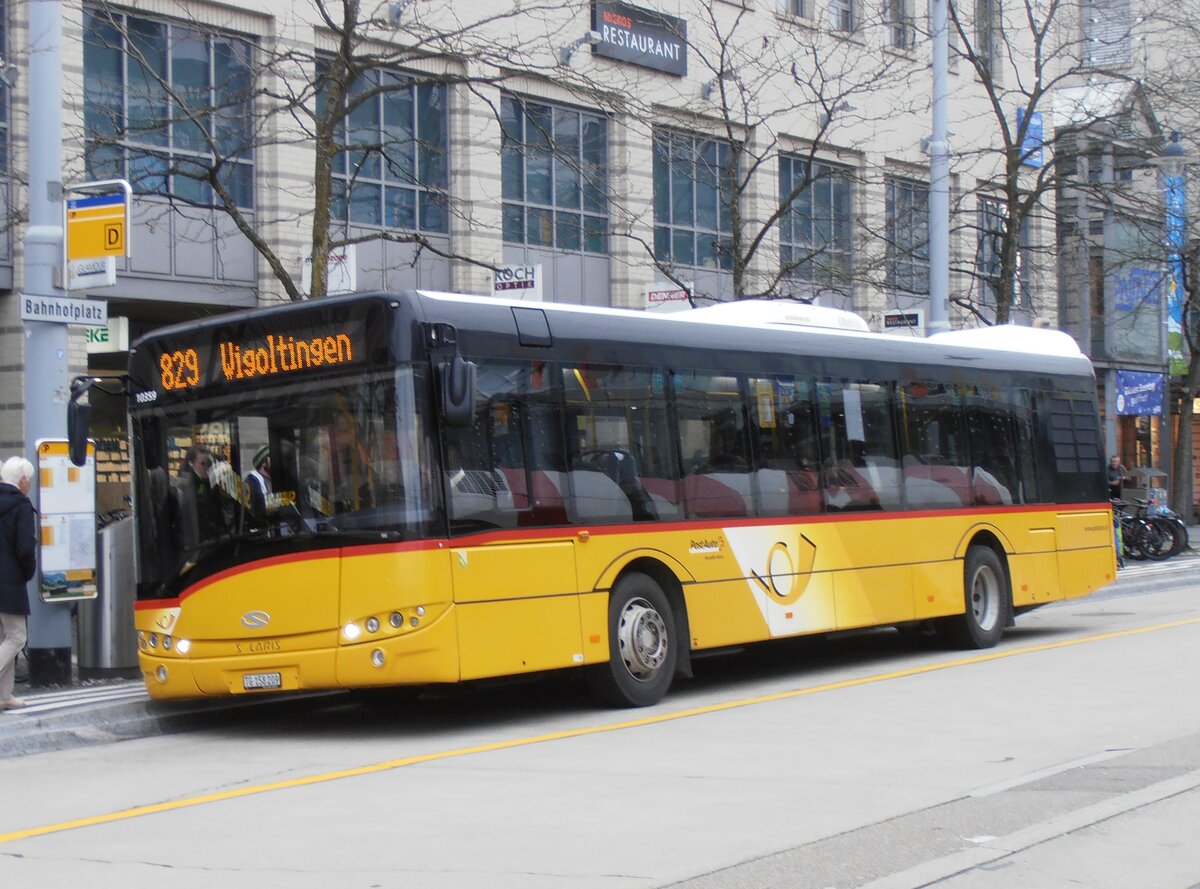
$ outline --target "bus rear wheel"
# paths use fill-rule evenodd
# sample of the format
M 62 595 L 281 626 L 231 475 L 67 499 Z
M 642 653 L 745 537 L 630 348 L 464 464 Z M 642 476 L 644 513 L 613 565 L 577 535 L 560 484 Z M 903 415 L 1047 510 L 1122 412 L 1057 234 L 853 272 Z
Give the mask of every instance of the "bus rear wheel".
M 620 579 L 610 594 L 608 616 L 609 644 L 610 654 L 608 663 L 589 667 L 588 683 L 593 693 L 608 705 L 623 707 L 642 707 L 657 703 L 667 693 L 674 676 L 678 655 L 674 615 L 667 596 L 653 579 L 641 573 L 632 573 Z
M 974 649 L 990 648 L 998 643 L 1004 632 L 1008 603 L 1008 589 L 1007 576 L 998 555 L 988 546 L 976 545 L 968 549 L 964 563 L 964 586 L 965 608 L 963 615 L 944 619 L 940 626 L 946 638 L 958 647 Z

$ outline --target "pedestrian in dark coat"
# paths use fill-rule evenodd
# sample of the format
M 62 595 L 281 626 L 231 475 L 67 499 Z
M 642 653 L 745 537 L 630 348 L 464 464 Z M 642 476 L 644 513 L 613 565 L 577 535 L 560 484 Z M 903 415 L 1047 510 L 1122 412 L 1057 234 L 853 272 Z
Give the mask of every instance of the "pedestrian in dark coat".
M 11 457 L 0 466 L 0 711 L 26 706 L 23 701 L 13 696 L 16 658 L 24 647 L 27 636 L 27 616 L 30 612 L 27 585 L 36 572 L 36 550 L 35 511 L 28 497 L 34 471 L 32 464 L 23 457 Z

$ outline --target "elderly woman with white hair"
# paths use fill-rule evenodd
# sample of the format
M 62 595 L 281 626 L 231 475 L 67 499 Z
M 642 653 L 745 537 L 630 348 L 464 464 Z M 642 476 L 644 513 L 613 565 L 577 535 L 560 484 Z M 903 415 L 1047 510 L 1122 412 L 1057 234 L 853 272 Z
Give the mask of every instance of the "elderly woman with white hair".
M 24 457 L 11 457 L 0 466 L 0 711 L 24 707 L 24 702 L 13 696 L 16 658 L 25 645 L 27 616 L 30 612 L 27 587 L 36 570 L 36 546 L 35 511 L 28 497 L 34 473 L 34 466 Z

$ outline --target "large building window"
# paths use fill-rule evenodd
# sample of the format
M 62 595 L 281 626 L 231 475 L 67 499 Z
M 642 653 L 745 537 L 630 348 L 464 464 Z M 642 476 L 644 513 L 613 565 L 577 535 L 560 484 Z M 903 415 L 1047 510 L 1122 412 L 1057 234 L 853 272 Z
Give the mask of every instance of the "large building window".
M 1088 67 L 1123 67 L 1131 62 L 1132 20 L 1129 0 L 1082 0 L 1080 7 L 1081 26 L 1084 45 L 1083 50 L 1083 62 Z
M 975 0 L 975 55 L 980 64 L 990 77 L 997 74 L 996 64 L 996 54 L 998 47 L 997 37 L 999 30 L 998 14 L 999 10 L 999 0 Z
M 1007 207 L 1002 201 L 990 198 L 981 198 L 978 203 L 978 237 L 976 263 L 976 275 L 980 285 L 980 294 L 984 303 L 995 307 L 997 301 L 999 281 L 1001 271 L 1001 246 L 1007 224 Z M 1029 218 L 1026 214 L 1021 221 L 1011 306 L 1027 306 L 1030 290 L 1030 270 L 1027 258 L 1031 248 Z
M 802 18 L 810 18 L 810 0 L 777 0 L 777 10 L 780 14 L 790 16 Z
M 779 184 L 781 205 L 788 207 L 781 217 L 780 229 L 781 269 L 787 277 L 821 287 L 844 287 L 849 280 L 852 254 L 852 197 L 851 172 L 846 168 L 786 155 L 780 155 Z
M 349 90 L 346 112 L 335 138 L 341 150 L 334 158 L 331 169 L 334 189 L 331 220 L 357 225 L 443 233 L 448 231 L 448 90 L 444 84 L 414 81 L 412 77 L 388 71 L 368 71 L 359 76 Z M 318 95 L 318 114 L 323 114 L 325 97 Z
M 835 30 L 847 33 L 853 33 L 857 28 L 857 15 L 856 0 L 831 0 L 830 7 L 830 25 Z
M 913 49 L 915 42 L 915 27 L 913 15 L 909 0 L 886 0 L 885 11 L 889 44 L 895 49 Z
M 502 150 L 503 235 L 505 242 L 591 253 L 608 252 L 607 119 L 602 116 L 506 95 L 501 98 Z
M 127 178 L 137 193 L 166 195 L 197 204 L 220 203 L 207 180 L 214 169 L 217 180 L 238 207 L 253 207 L 252 44 L 241 38 L 200 30 L 193 26 L 89 9 L 84 14 L 84 111 L 87 174 L 92 179 Z
M 886 188 L 886 237 L 887 241 L 886 284 L 894 290 L 918 294 L 928 294 L 930 268 L 928 234 L 928 186 L 924 183 L 888 176 Z
M 731 145 L 726 141 L 667 131 L 656 131 L 654 135 L 653 181 L 654 185 L 655 260 L 668 265 L 729 269 L 733 268 L 732 233 L 732 214 L 735 198 L 733 154 Z

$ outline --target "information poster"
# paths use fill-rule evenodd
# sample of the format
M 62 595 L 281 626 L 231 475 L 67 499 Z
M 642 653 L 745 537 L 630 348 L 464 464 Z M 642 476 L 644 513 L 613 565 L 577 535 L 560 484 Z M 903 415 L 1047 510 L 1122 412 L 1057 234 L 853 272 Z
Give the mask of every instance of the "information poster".
M 42 600 L 47 602 L 94 598 L 97 594 L 95 495 L 95 445 L 89 441 L 85 466 L 78 467 L 70 462 L 67 440 L 44 439 L 38 441 L 38 500 L 40 516 L 40 592 Z

